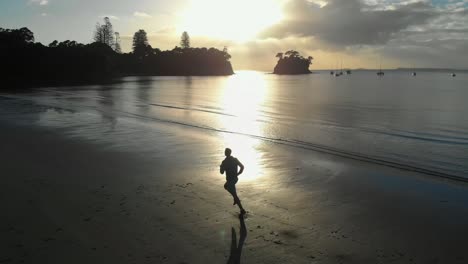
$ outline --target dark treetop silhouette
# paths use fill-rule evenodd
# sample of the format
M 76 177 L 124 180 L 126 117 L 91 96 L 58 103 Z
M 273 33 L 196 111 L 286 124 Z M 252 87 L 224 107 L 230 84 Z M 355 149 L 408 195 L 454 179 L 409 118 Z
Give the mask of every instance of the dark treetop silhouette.
M 190 48 L 190 38 L 187 32 L 185 30 L 182 34 L 180 44 L 182 48 Z
M 16 87 L 88 83 L 109 81 L 116 77 L 135 75 L 170 75 L 179 76 L 202 75 L 232 75 L 233 71 L 230 61 L 230 57 L 226 49 L 222 51 L 214 48 L 184 48 L 176 47 L 172 50 L 164 51 L 152 48 L 146 40 L 134 39 L 133 53 L 121 54 L 115 51 L 119 46 L 113 36 L 111 24 L 106 20 L 106 24 L 97 26 L 94 38 L 96 42 L 89 44 L 83 44 L 67 40 L 62 42 L 54 41 L 47 46 L 34 42 L 34 34 L 28 28 L 14 29 L 6 29 L 0 28 L 0 60 L 3 66 L 0 75 L 4 88 Z M 141 30 L 134 35 L 147 37 L 145 31 Z
M 242 163 L 236 158 L 231 156 L 232 150 L 226 147 L 225 152 L 226 157 L 220 166 L 220 173 L 223 174 L 226 172 L 226 182 L 224 188 L 233 196 L 234 200 L 233 206 L 237 204 L 242 214 L 246 212 L 245 211 L 237 194 L 235 185 L 238 181 L 238 175 L 242 174 L 244 167 Z M 240 171 L 238 171 L 238 167 L 240 167 Z
M 306 74 L 310 73 L 309 66 L 312 62 L 313 58 L 310 56 L 307 58 L 302 57 L 298 51 L 290 50 L 285 53 L 279 53 L 275 56 L 279 59 L 274 69 L 274 74 L 285 74 L 283 75 L 292 74 Z
M 47 47 L 39 43 L 34 43 L 34 35 L 29 29 L 25 28 L 9 30 L 0 28 L 0 55 L 2 66 L 1 77 L 2 83 L 2 87 L 6 89 L 12 86 L 32 86 L 60 84 L 60 83 L 89 82 L 107 79 L 113 76 L 112 64 L 110 60 L 116 53 L 107 45 L 100 43 L 94 43 L 86 45 L 78 43 L 74 41 L 66 41 L 59 43 L 55 40 Z

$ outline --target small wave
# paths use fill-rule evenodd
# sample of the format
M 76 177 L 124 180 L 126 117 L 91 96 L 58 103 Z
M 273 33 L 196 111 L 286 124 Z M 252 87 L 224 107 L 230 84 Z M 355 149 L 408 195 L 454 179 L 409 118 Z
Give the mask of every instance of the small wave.
M 211 110 L 208 110 L 199 108 L 185 107 L 171 105 L 159 104 L 151 103 L 148 105 L 154 106 L 166 108 L 182 110 L 195 111 L 209 113 L 217 114 L 226 116 L 237 117 L 234 115 L 223 112 Z
M 145 116 L 131 113 L 126 113 L 138 118 L 149 119 L 155 121 L 195 128 L 209 130 L 215 132 L 225 133 L 239 135 L 279 144 L 306 149 L 329 154 L 342 157 L 371 163 L 400 169 L 408 171 L 411 171 L 425 174 L 459 181 L 468 182 L 468 178 L 453 174 L 446 173 L 436 170 L 426 168 L 416 165 L 395 161 L 388 160 L 382 157 L 378 157 L 355 152 L 348 151 L 314 143 L 295 139 L 278 138 L 268 137 L 252 134 L 235 131 L 226 130 L 212 127 L 165 119 Z
M 435 143 L 454 145 L 468 145 L 468 138 L 464 137 L 446 137 L 442 135 L 429 134 L 425 133 L 416 133 L 408 131 L 402 131 L 392 130 L 386 129 L 387 131 L 380 129 L 353 127 L 348 127 L 337 125 L 339 124 L 325 122 L 320 120 L 315 120 L 310 124 L 319 124 L 352 129 L 369 133 L 385 135 L 390 136 L 410 139 L 430 142 Z M 188 111 L 195 111 L 222 115 L 227 116 L 236 117 L 238 116 L 234 115 L 220 111 L 208 110 L 201 108 L 185 107 L 172 105 L 151 103 L 150 105 L 154 106 L 167 108 Z M 289 116 L 271 112 L 261 111 L 266 114 L 265 117 L 278 121 L 285 122 L 289 122 L 298 121 L 298 120 Z M 263 122 L 266 120 L 255 120 L 258 121 Z M 395 131 L 393 132 L 386 132 L 388 131 Z M 310 122 L 311 120 L 307 120 Z
M 456 137 L 445 137 L 446 139 L 440 138 L 445 136 L 440 135 L 426 134 L 422 133 L 404 132 L 388 132 L 381 130 L 375 129 L 365 128 L 360 130 L 367 132 L 376 134 L 380 134 L 397 137 L 411 139 L 415 140 L 426 141 L 436 143 L 452 145 L 468 145 L 468 138 Z
M 277 137 L 270 137 L 222 129 L 208 126 L 161 118 L 147 116 L 125 111 L 118 110 L 114 109 L 114 111 L 123 117 L 142 119 L 199 129 L 207 130 L 215 132 L 234 134 L 244 136 L 278 144 L 316 151 L 342 157 L 400 169 L 454 180 L 468 182 L 468 178 L 463 177 L 455 174 L 446 173 L 441 171 L 424 167 L 420 165 L 416 165 L 387 159 L 384 157 L 374 156 L 345 150 L 301 140 Z M 49 101 L 47 106 L 40 103 L 33 103 L 40 107 L 56 108 L 65 109 L 60 105 L 56 105 Z M 93 106 L 78 106 L 79 108 L 86 109 L 92 109 L 97 112 L 106 113 L 103 109 Z M 175 106 L 156 104 L 156 106 L 169 108 L 193 110 L 192 108 L 184 108 Z M 379 130 L 367 129 L 373 133 L 383 133 Z M 69 108 L 74 106 L 70 105 L 67 105 L 67 110 L 74 110 Z M 386 133 L 394 137 L 395 133 Z M 401 136 L 399 133 L 395 135 Z M 34 99 L 28 99 L 32 101 Z M 206 112 L 208 111 L 202 110 L 200 110 Z

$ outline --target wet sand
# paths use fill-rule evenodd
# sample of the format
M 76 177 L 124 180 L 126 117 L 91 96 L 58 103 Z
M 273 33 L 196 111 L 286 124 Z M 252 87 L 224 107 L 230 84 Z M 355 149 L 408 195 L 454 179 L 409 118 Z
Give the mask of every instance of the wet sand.
M 240 263 L 467 263 L 466 248 L 468 241 L 468 191 L 467 184 L 310 151 L 261 141 L 255 148 L 256 158 L 237 156 L 246 166 L 246 172 L 237 185 L 240 198 L 248 212 L 244 220 L 246 233 L 240 232 L 241 222 L 231 198 L 223 188 L 224 179 L 218 170 L 224 147 L 224 135 L 171 125 L 160 125 L 152 152 L 140 152 L 78 137 L 72 137 L 59 130 L 0 122 L 1 137 L 0 168 L 2 178 L 0 232 L 0 263 L 227 263 L 231 254 L 240 254 Z M 233 245 L 233 239 L 246 239 L 242 248 Z M 258 171 L 251 171 L 254 162 Z

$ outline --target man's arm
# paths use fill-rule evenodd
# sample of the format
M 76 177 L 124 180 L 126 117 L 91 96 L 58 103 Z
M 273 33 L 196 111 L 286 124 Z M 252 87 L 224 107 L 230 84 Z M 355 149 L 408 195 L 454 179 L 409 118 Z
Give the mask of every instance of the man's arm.
M 237 159 L 237 164 L 240 168 L 240 170 L 237 175 L 239 175 L 243 173 L 244 169 L 244 165 L 238 160 Z
M 220 174 L 224 174 L 225 170 L 223 164 L 224 166 L 223 162 L 220 166 Z

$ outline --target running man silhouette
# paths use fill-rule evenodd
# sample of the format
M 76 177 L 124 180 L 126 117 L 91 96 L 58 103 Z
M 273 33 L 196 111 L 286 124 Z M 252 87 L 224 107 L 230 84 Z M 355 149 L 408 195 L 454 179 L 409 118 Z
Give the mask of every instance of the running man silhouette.
M 233 206 L 237 204 L 241 212 L 241 214 L 245 214 L 246 212 L 242 206 L 241 202 L 237 194 L 235 185 L 238 181 L 238 176 L 243 173 L 244 165 L 236 158 L 231 156 L 232 150 L 226 147 L 225 152 L 226 157 L 222 162 L 220 166 L 220 173 L 223 174 L 226 172 L 226 182 L 224 188 L 233 196 L 234 200 Z M 238 167 L 240 167 L 240 171 L 238 171 Z

